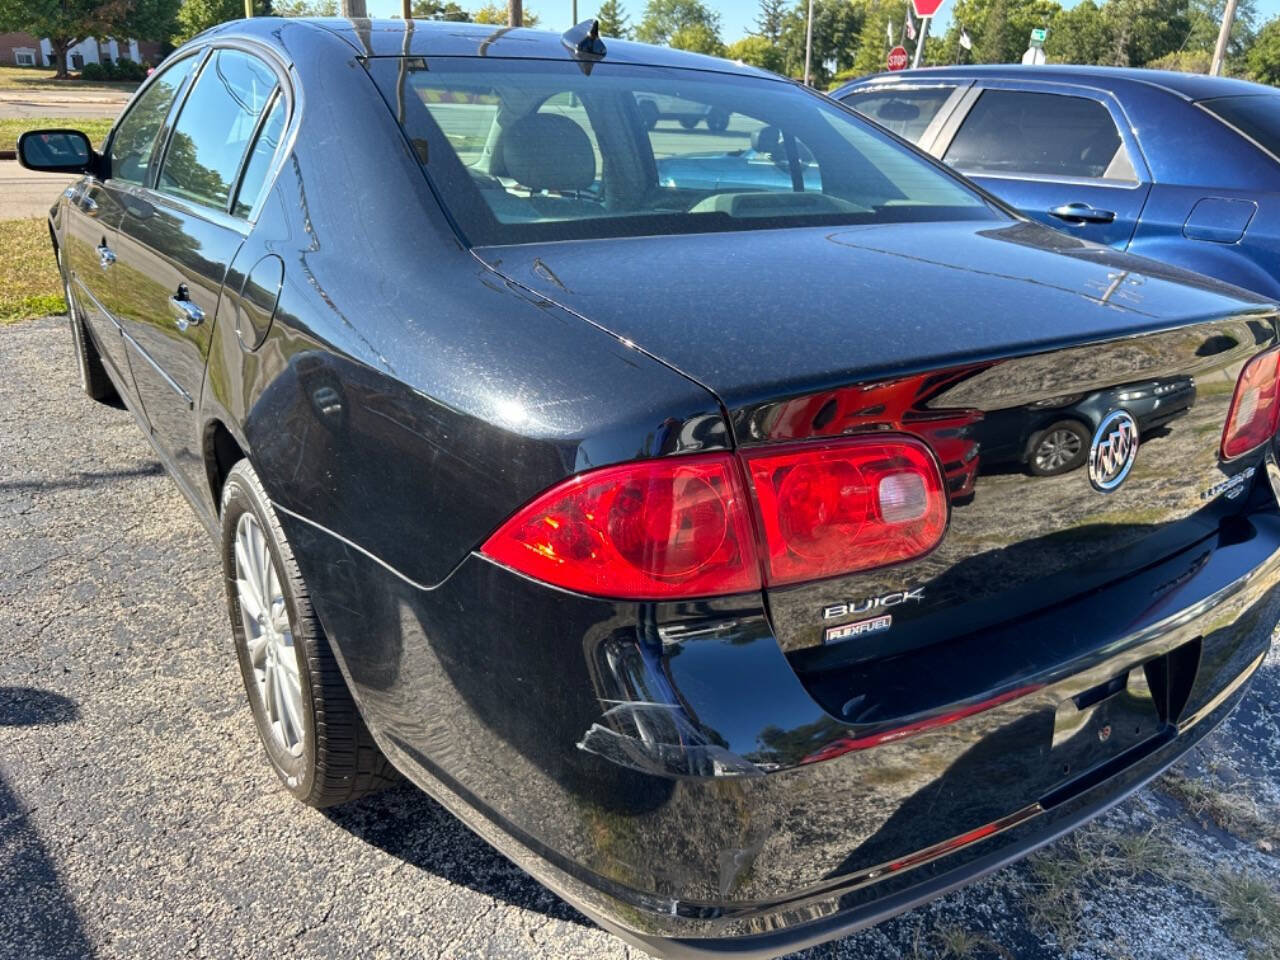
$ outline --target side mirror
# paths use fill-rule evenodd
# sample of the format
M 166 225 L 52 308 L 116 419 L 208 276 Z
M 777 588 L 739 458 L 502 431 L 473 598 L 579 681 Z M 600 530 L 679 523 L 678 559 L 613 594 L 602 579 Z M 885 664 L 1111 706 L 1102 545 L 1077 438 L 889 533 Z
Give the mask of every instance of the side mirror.
M 35 171 L 52 172 L 72 174 L 91 172 L 94 164 L 94 153 L 88 137 L 80 131 L 64 129 L 30 131 L 23 133 L 18 140 L 17 151 L 18 160 L 22 166 Z

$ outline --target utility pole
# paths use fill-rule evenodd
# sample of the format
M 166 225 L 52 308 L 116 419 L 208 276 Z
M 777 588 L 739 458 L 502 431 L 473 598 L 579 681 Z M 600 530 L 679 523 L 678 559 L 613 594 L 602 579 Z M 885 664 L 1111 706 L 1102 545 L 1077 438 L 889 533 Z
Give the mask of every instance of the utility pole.
M 244 12 L 245 18 L 253 18 L 253 0 L 244 0 Z
M 1228 0 L 1209 72 L 1211 76 L 1221 76 L 1237 6 L 1237 0 Z
M 920 35 L 914 51 L 913 68 L 917 68 L 921 65 L 923 51 L 925 46 L 932 17 L 925 17 L 921 19 Z
M 578 5 L 577 0 L 572 0 L 572 16 L 571 25 L 576 26 L 578 22 Z
M 341 16 L 351 18 L 367 18 L 367 9 L 365 0 L 341 0 Z
M 412 5 L 411 0 L 402 0 L 402 19 L 408 21 L 412 19 Z
M 509 27 L 518 27 L 522 26 L 522 0 L 509 0 Z
M 813 32 L 814 8 L 814 0 L 809 0 L 808 7 L 806 38 L 806 51 L 805 58 L 804 83 L 806 86 L 810 86 L 811 78 L 812 48 Z

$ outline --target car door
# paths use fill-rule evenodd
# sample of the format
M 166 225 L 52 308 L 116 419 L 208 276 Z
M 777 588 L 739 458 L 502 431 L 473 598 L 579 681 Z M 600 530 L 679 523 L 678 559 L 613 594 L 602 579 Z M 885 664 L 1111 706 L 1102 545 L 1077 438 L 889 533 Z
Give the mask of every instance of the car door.
M 193 491 L 204 487 L 203 450 L 195 408 L 202 384 L 224 277 L 249 228 L 247 216 L 256 195 L 241 181 L 268 119 L 276 123 L 288 106 L 279 93 L 284 72 L 246 50 L 227 47 L 212 49 L 201 65 L 165 134 L 160 166 L 150 180 L 124 194 L 116 249 L 119 313 L 138 392 L 152 426 L 154 442 Z
M 974 86 L 930 151 L 1032 219 L 1095 242 L 1125 249 L 1130 242 L 1150 188 L 1150 175 L 1119 104 L 1107 92 L 1066 84 L 987 81 Z
M 116 232 L 123 212 L 122 193 L 145 178 L 154 158 L 157 140 L 167 117 L 199 57 L 189 56 L 167 66 L 147 84 L 115 125 L 107 146 L 105 180 L 88 175 L 74 187 L 69 197 L 69 213 L 64 247 L 67 273 L 76 301 L 104 359 L 112 366 L 118 382 L 127 392 L 134 385 L 116 310 Z

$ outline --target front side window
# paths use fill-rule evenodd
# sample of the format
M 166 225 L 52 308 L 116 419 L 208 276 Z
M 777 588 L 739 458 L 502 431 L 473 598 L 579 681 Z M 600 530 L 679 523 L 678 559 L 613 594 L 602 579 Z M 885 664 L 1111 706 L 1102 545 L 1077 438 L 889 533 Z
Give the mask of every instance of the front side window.
M 1273 94 L 1254 95 L 1218 98 L 1201 101 L 1199 105 L 1246 135 L 1276 157 L 1280 158 L 1280 96 Z
M 202 70 L 180 111 L 166 150 L 156 188 L 195 203 L 223 210 L 227 208 L 231 188 L 260 116 L 276 86 L 275 74 L 259 60 L 240 51 L 224 49 L 216 51 Z
M 843 98 L 843 102 L 864 116 L 900 136 L 917 144 L 933 119 L 952 95 L 955 87 L 943 87 L 880 89 L 865 93 L 853 93 Z
M 477 244 L 918 220 L 996 219 L 1003 217 L 960 181 L 838 106 L 783 81 L 678 69 L 599 63 L 588 73 L 572 62 L 456 58 L 422 59 L 374 58 L 369 69 L 402 124 L 416 154 L 469 242 Z
M 199 56 L 189 56 L 164 69 L 139 97 L 117 125 L 109 147 L 110 178 L 140 185 L 145 182 L 156 146 L 156 140 L 178 92 L 198 61 Z
M 985 90 L 968 114 L 945 155 L 944 161 L 967 174 L 1016 175 L 1131 181 L 1137 180 L 1112 115 L 1101 102 L 1083 97 L 1004 90 Z

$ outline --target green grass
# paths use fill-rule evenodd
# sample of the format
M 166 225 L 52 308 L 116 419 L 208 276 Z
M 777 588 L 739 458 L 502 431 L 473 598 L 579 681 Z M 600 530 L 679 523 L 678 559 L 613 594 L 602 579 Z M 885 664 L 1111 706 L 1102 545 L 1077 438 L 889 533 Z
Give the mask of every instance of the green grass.
M 25 131 L 44 128 L 69 129 L 79 130 L 85 133 L 94 145 L 101 145 L 113 122 L 110 118 L 101 117 L 85 118 L 63 117 L 51 117 L 49 118 L 0 118 L 0 151 L 15 151 L 18 138 Z
M 70 90 L 131 91 L 137 87 L 138 83 L 121 81 L 81 81 L 76 74 L 65 80 L 58 80 L 54 69 L 46 68 L 6 66 L 0 68 L 0 90 Z
M 66 308 L 61 292 L 61 284 L 46 222 L 42 219 L 0 221 L 0 324 L 11 323 L 44 315 L 62 313 Z

